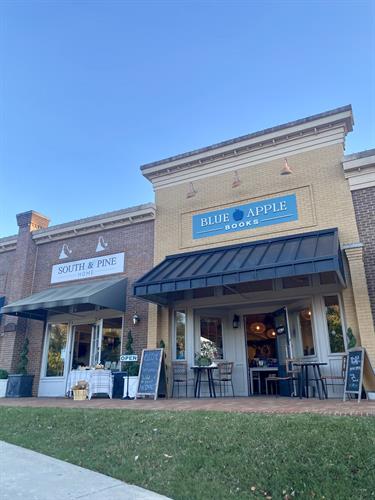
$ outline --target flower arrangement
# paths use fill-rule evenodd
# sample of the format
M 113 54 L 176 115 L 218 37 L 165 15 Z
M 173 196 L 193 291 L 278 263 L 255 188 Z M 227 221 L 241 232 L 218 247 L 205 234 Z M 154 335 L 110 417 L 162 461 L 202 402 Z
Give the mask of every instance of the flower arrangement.
M 84 390 L 88 388 L 88 382 L 84 380 L 79 380 L 72 388 L 72 390 Z
M 102 370 L 104 369 L 104 365 L 99 363 L 95 365 L 95 370 Z
M 195 353 L 195 363 L 199 366 L 207 366 L 211 364 L 213 359 L 217 357 L 218 353 L 217 349 L 213 342 L 205 338 L 201 338 L 201 344 L 200 353 Z

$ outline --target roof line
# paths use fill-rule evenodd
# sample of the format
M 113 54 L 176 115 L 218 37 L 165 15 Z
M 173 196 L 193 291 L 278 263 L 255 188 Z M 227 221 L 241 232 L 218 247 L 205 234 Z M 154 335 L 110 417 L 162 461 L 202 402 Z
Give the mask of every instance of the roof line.
M 165 158 L 160 160 L 144 164 L 140 166 L 141 171 L 154 167 L 192 156 L 198 154 L 211 151 L 221 147 L 235 144 L 247 140 L 262 136 L 263 135 L 276 132 L 281 130 L 311 122 L 315 120 L 331 116 L 343 112 L 348 111 L 352 112 L 352 107 L 350 104 L 314 115 L 269 128 L 264 129 L 256 132 L 244 135 L 217 143 L 212 145 L 197 149 L 184 153 Z

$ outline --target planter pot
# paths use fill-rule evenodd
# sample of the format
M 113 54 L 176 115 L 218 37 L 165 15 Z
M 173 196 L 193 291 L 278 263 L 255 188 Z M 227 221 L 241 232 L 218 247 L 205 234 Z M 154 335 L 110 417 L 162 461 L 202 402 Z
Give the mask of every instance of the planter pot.
M 13 374 L 9 375 L 6 393 L 6 398 L 27 397 L 32 397 L 32 388 L 34 375 L 29 375 Z
M 7 387 L 8 379 L 0 379 L 0 398 L 4 398 L 6 395 L 6 391 Z
M 129 378 L 129 397 L 133 398 L 135 397 L 138 385 L 138 376 L 132 376 L 130 377 Z M 126 397 L 127 393 L 127 377 L 124 377 L 124 388 L 123 397 Z
M 375 401 L 375 392 L 373 391 L 367 393 L 369 401 L 370 400 L 371 400 Z

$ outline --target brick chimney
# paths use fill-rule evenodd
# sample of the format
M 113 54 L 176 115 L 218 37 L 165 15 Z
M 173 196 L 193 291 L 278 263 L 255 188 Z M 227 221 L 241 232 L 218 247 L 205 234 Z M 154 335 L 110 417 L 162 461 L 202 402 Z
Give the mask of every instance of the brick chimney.
M 16 215 L 17 223 L 19 228 L 13 268 L 10 272 L 10 284 L 7 288 L 6 301 L 8 304 L 32 294 L 33 279 L 33 275 L 36 262 L 37 251 L 37 247 L 32 238 L 32 232 L 36 230 L 48 227 L 49 219 L 43 215 L 33 211 L 29 211 Z M 8 351 L 11 356 L 9 364 L 11 371 L 15 370 L 19 360 L 19 355 L 22 348 L 27 327 L 28 319 L 5 316 L 4 330 L 14 332 L 14 340 L 13 349 Z

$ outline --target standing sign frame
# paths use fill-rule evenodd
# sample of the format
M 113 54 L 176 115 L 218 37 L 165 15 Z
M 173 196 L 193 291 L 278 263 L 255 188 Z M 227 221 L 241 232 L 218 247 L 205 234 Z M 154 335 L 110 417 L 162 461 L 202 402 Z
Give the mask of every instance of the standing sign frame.
M 347 353 L 348 358 L 347 359 L 345 374 L 344 390 L 343 401 L 346 402 L 348 394 L 354 394 L 358 395 L 358 404 L 361 400 L 363 381 L 363 377 L 364 359 L 366 355 L 365 348 L 361 347 L 357 347 L 348 350 Z M 354 371 L 352 370 L 359 371 L 359 378 L 349 372 Z M 349 385 L 355 383 L 356 383 L 358 389 L 352 389 Z M 355 357 L 355 353 L 359 353 L 359 359 Z
M 164 348 L 156 348 L 154 349 L 143 349 L 139 371 L 138 384 L 137 390 L 136 394 L 135 399 L 142 397 L 152 396 L 155 401 L 160 394 L 166 396 L 166 377 L 164 359 Z M 152 391 L 142 390 L 142 385 L 144 384 L 144 380 L 147 375 L 145 375 L 147 368 L 147 362 L 148 354 L 153 352 L 157 352 L 157 366 L 156 370 L 150 372 L 149 375 L 153 376 L 152 384 L 155 390 Z M 160 383 L 164 384 L 164 391 L 161 391 L 160 390 Z M 164 392 L 164 394 L 160 393 Z

